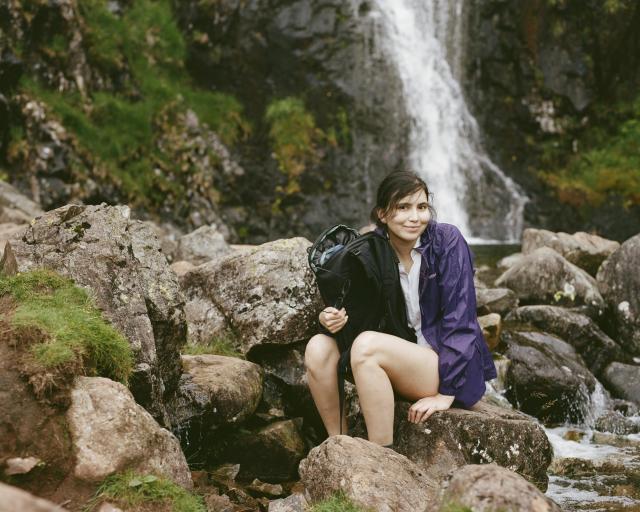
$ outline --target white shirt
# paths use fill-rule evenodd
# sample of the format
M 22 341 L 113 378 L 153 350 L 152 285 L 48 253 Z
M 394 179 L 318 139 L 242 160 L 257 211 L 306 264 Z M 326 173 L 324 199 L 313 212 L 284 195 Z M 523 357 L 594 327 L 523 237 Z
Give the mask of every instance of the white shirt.
M 397 264 L 399 265 L 400 282 L 404 296 L 406 305 L 408 325 L 415 331 L 418 345 L 429 346 L 421 331 L 421 311 L 419 301 L 419 278 L 422 258 L 417 248 L 420 242 L 419 238 L 411 252 L 411 256 L 413 263 L 408 274 L 402 263 Z

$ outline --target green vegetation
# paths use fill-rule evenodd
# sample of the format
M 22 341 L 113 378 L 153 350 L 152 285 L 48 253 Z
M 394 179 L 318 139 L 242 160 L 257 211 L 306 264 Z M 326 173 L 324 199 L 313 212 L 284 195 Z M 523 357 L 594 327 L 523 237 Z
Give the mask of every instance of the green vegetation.
M 458 504 L 456 503 L 450 502 L 445 504 L 440 508 L 440 512 L 473 512 L 471 508 L 469 507 Z
M 186 355 L 199 355 L 208 354 L 219 355 L 244 359 L 243 354 L 238 351 L 235 347 L 237 344 L 235 341 L 235 336 L 232 332 L 222 337 L 215 337 L 206 345 L 201 345 L 190 342 L 185 345 L 182 350 L 182 353 Z
M 137 505 L 153 503 L 157 504 L 159 509 L 164 510 L 161 506 L 170 506 L 173 512 L 206 512 L 206 508 L 201 497 L 190 493 L 178 485 L 168 480 L 151 475 L 138 475 L 130 471 L 108 477 L 98 489 L 94 497 L 85 508 L 86 512 L 92 511 L 103 500 L 108 500 L 123 508 L 133 507 Z
M 354 504 L 351 500 L 342 493 L 338 493 L 330 498 L 329 498 L 316 503 L 308 509 L 308 512 L 368 512 L 367 510 Z
M 90 64 L 111 80 L 119 77 L 115 92 L 97 91 L 87 98 L 76 92 L 61 93 L 47 88 L 30 78 L 25 78 L 22 83 L 24 89 L 47 104 L 61 120 L 63 125 L 76 137 L 80 145 L 102 174 L 106 174 L 122 191 L 130 203 L 151 208 L 166 203 L 168 193 L 178 198 L 186 195 L 187 179 L 171 154 L 156 144 L 157 136 L 174 126 L 176 115 L 191 108 L 201 121 L 217 132 L 225 144 L 232 145 L 248 135 L 250 128 L 242 116 L 242 107 L 236 99 L 226 94 L 198 89 L 192 84 L 184 67 L 186 44 L 173 16 L 169 0 L 142 0 L 131 4 L 120 17 L 107 10 L 107 0 L 87 0 L 77 4 L 84 22 L 83 34 Z M 65 42 L 58 36 L 49 43 L 53 51 L 62 51 Z M 173 115 L 162 118 L 168 109 Z
M 49 270 L 36 270 L 9 277 L 0 277 L 0 297 L 9 294 L 17 305 L 10 319 L 11 326 L 18 328 L 36 328 L 47 334 L 47 339 L 33 343 L 30 348 L 36 365 L 45 370 L 53 368 L 80 366 L 84 374 L 93 374 L 108 377 L 125 383 L 133 368 L 133 355 L 128 341 L 107 322 L 103 318 L 100 311 L 93 305 L 85 290 L 75 286 L 71 280 L 62 277 Z
M 317 127 L 313 115 L 307 111 L 304 104 L 300 99 L 292 97 L 272 101 L 267 107 L 265 118 L 270 127 L 269 134 L 273 147 L 273 152 L 281 170 L 289 179 L 283 192 L 287 195 L 298 193 L 300 189 L 299 179 L 307 166 L 317 161 L 319 157 L 317 150 L 317 145 L 324 136 L 323 132 Z
M 578 140 L 578 151 L 574 153 L 556 142 L 549 143 L 544 149 L 543 164 L 546 169 L 554 169 L 541 172 L 542 179 L 555 189 L 559 200 L 577 207 L 599 206 L 611 195 L 620 196 L 625 207 L 640 204 L 640 96 L 633 103 L 603 110 L 594 113 L 593 127 Z M 571 155 L 568 159 L 564 156 L 567 152 Z

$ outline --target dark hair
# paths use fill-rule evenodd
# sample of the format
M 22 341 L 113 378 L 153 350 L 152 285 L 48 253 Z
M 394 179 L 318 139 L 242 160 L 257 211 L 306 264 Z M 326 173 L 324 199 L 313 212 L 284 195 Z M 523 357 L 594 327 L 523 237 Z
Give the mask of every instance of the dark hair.
M 432 196 L 424 180 L 418 176 L 415 172 L 409 171 L 393 171 L 384 178 L 378 187 L 376 199 L 376 203 L 370 214 L 370 220 L 379 227 L 385 227 L 378 216 L 380 212 L 386 213 L 394 210 L 398 203 L 401 199 L 418 191 L 423 190 L 427 197 L 431 218 L 435 218 L 436 213 L 432 205 Z

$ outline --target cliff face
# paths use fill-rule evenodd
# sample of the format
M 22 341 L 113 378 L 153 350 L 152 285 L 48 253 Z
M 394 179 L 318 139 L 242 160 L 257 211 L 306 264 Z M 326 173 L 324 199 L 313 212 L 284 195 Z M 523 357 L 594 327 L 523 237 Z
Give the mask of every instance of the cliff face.
M 370 2 L 359 0 L 232 0 L 176 2 L 75 0 L 25 2 L 0 0 L 0 177 L 16 185 L 48 209 L 70 202 L 128 202 L 138 214 L 191 229 L 207 223 L 228 223 L 234 240 L 258 242 L 293 233 L 314 237 L 323 227 L 338 221 L 359 225 L 366 220 L 377 182 L 385 173 L 406 163 L 409 122 L 395 69 L 386 61 L 375 37 Z M 630 0 L 580 2 L 576 0 L 482 0 L 474 6 L 467 51 L 465 92 L 482 128 L 489 154 L 532 198 L 524 214 L 528 223 L 557 230 L 593 229 L 613 238 L 626 238 L 640 220 L 640 162 L 634 144 L 640 129 L 633 121 L 640 113 L 637 99 L 640 6 Z
M 640 160 L 631 140 L 637 139 L 638 129 L 634 122 L 638 115 L 637 89 L 640 78 L 640 3 L 624 0 L 607 2 L 566 0 L 557 1 L 545 0 L 482 0 L 475 9 L 470 31 L 465 89 L 483 131 L 490 154 L 503 169 L 523 186 L 532 199 L 525 212 L 526 222 L 556 230 L 594 230 L 613 238 L 624 239 L 634 234 L 640 221 Z

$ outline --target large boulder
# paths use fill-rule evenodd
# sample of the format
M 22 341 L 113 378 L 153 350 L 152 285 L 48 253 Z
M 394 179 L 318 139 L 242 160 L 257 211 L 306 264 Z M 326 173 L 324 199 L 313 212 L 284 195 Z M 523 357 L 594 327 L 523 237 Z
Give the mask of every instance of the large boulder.
M 454 409 L 435 413 L 425 423 L 413 424 L 406 420 L 410 403 L 402 402 L 396 403 L 394 445 L 397 451 L 405 455 L 419 466 L 431 477 L 440 480 L 451 471 L 468 464 L 495 463 L 520 474 L 543 490 L 547 487 L 547 469 L 552 460 L 553 453 L 551 445 L 541 425 L 521 412 L 492 405 L 482 400 L 470 410 Z
M 177 387 L 181 372 L 179 349 L 186 341 L 186 324 L 183 309 L 183 299 L 175 276 L 161 252 L 158 239 L 151 229 L 142 222 L 131 220 L 129 208 L 124 206 L 108 206 L 103 204 L 96 206 L 68 205 L 46 213 L 32 223 L 21 239 L 12 244 L 21 271 L 39 267 L 49 268 L 71 278 L 79 285 L 89 289 L 105 315 L 128 339 L 134 351 L 136 364 L 130 387 L 137 401 L 147 408 L 163 425 L 172 425 L 171 411 L 166 409 L 163 401 L 172 395 Z
M 529 228 L 524 230 L 522 237 L 522 254 L 529 254 L 542 247 L 547 247 L 556 251 L 573 264 L 585 270 L 590 274 L 595 276 L 602 262 L 621 246 L 618 242 L 609 240 L 595 235 L 582 232 L 578 232 L 572 235 L 561 232 L 556 233 L 542 229 Z
M 188 261 L 196 265 L 215 259 L 220 256 L 229 253 L 231 249 L 225 240 L 224 236 L 217 228 L 215 224 L 203 226 L 179 238 L 177 242 L 177 247 L 173 258 L 179 261 Z
M 591 372 L 585 367 L 584 362 L 571 345 L 560 339 L 546 333 L 523 331 L 508 331 L 503 334 L 502 340 L 507 346 L 506 356 L 510 361 L 505 378 L 506 396 L 517 408 L 546 422 L 582 422 L 588 417 L 592 409 L 590 396 L 595 389 L 597 381 Z
M 518 299 L 515 292 L 507 288 L 480 288 L 476 287 L 476 301 L 478 314 L 484 315 L 494 313 L 503 315 L 518 306 Z
M 437 484 L 427 471 L 393 450 L 371 443 L 363 439 L 344 436 L 333 436 L 310 451 L 307 458 L 301 462 L 299 469 L 302 483 L 312 502 L 328 498 L 338 492 L 342 492 L 356 504 L 367 509 L 383 512 L 413 512 L 433 510 L 435 503 Z
M 603 381 L 614 394 L 620 397 L 633 402 L 640 407 L 640 366 L 613 362 L 605 369 L 602 377 Z
M 313 274 L 308 265 L 306 248 L 311 244 L 302 238 L 279 240 L 232 253 L 225 257 L 201 265 L 187 272 L 181 279 L 181 283 L 189 300 L 196 298 L 210 304 L 210 309 L 217 310 L 237 334 L 238 348 L 245 354 L 255 347 L 267 344 L 289 344 L 310 338 L 316 331 L 318 313 L 322 307 L 321 299 L 316 287 Z M 206 338 L 207 334 L 202 332 L 201 337 Z
M 602 265 L 597 275 L 598 285 L 612 316 L 619 340 L 626 350 L 635 355 L 640 355 L 640 271 L 640 233 L 624 242 Z
M 600 293 L 595 279 L 583 270 L 569 262 L 554 250 L 546 247 L 542 247 L 526 255 L 500 276 L 494 284 L 498 287 L 506 287 L 515 291 L 521 303 L 526 304 L 534 303 L 572 305 L 586 305 L 595 312 L 600 312 L 604 307 L 604 302 Z
M 0 482 L 0 512 L 65 512 L 65 509 L 49 501 L 37 497 L 21 489 Z
M 518 474 L 494 464 L 484 464 L 482 465 L 467 465 L 457 470 L 448 482 L 442 497 L 443 509 L 458 507 L 467 507 L 475 512 L 491 512 L 495 511 L 512 512 L 561 512 L 560 507 L 537 488 Z
M 108 476 L 126 470 L 165 477 L 186 488 L 191 488 L 193 484 L 185 457 L 175 436 L 158 424 L 145 409 L 138 405 L 126 387 L 108 379 L 97 377 L 78 377 L 71 393 L 71 405 L 66 413 L 75 454 L 74 476 L 82 481 L 99 482 Z
M 533 305 L 520 307 L 511 312 L 505 319 L 506 322 L 512 322 L 525 323 L 544 331 L 557 336 L 571 344 L 582 357 L 592 372 L 598 376 L 611 361 L 624 359 L 621 347 L 617 343 L 604 333 L 590 317 L 558 306 L 542 305 Z

